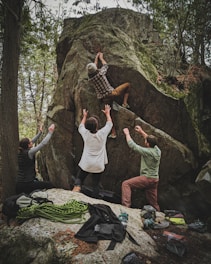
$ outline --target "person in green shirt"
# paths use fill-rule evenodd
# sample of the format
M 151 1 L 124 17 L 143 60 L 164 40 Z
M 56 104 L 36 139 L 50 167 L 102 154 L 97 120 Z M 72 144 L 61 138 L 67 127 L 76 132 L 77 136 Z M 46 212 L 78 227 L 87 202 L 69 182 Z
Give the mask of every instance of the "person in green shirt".
M 136 152 L 138 152 L 141 156 L 140 172 L 140 176 L 137 176 L 129 179 L 122 182 L 122 205 L 129 207 L 131 206 L 131 195 L 132 189 L 138 188 L 139 189 L 144 189 L 146 194 L 146 198 L 149 204 L 154 207 L 158 211 L 160 211 L 160 208 L 158 204 L 157 197 L 157 193 L 159 178 L 159 168 L 161 156 L 161 151 L 157 145 L 157 141 L 156 137 L 152 135 L 148 135 L 139 125 L 135 126 L 135 131 L 139 133 L 143 137 L 145 141 L 144 140 L 145 147 L 140 146 L 134 142 L 130 135 L 129 129 L 124 127 L 123 131 L 125 135 L 128 146 Z

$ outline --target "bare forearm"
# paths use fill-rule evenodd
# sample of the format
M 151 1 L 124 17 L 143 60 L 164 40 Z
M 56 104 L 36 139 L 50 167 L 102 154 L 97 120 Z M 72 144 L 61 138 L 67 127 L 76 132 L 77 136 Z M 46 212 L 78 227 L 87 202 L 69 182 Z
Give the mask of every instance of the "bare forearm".
M 103 65 L 107 64 L 107 63 L 104 58 L 103 55 L 103 53 L 99 53 L 99 58 L 101 62 Z
M 104 65 L 108 63 L 103 59 L 101 59 L 101 63 Z
M 94 62 L 96 65 L 97 66 L 98 65 L 98 61 L 99 55 L 98 53 L 95 58 Z
M 85 109 L 83 109 L 83 116 L 81 121 L 81 125 L 82 123 L 84 125 L 86 121 L 88 113 L 89 112 Z
M 147 138 L 148 134 L 142 130 L 143 131 L 139 132 L 144 138 Z
M 101 111 L 105 114 L 107 121 L 111 121 L 112 122 L 111 116 L 110 113 L 111 108 L 110 105 L 106 104 L 104 110 Z
M 135 131 L 136 131 L 140 134 L 145 138 L 147 138 L 148 134 L 139 126 L 138 125 L 135 127 Z
M 130 133 L 128 128 L 124 128 L 123 131 L 125 135 L 126 139 L 127 142 L 131 140 L 131 138 Z
M 81 119 L 81 124 L 83 124 L 84 125 L 86 121 L 86 116 L 83 116 L 82 121 Z
M 132 139 L 130 135 L 131 134 L 126 134 L 126 140 L 127 142 L 131 140 Z
M 112 120 L 110 114 L 107 114 L 106 117 L 107 121 L 111 121 L 112 123 Z

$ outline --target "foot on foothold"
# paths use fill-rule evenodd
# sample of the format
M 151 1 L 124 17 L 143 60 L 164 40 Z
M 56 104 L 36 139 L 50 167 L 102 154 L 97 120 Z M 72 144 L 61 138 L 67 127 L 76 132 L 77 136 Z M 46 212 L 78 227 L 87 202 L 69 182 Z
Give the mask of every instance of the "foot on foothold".
M 129 104 L 122 104 L 122 107 L 128 109 L 130 108 Z

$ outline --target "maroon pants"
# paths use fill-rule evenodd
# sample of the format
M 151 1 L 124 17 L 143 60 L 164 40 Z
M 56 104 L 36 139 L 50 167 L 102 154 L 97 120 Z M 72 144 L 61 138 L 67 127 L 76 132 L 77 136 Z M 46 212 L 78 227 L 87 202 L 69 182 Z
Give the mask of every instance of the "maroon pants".
M 157 193 L 158 183 L 158 179 L 150 178 L 149 178 L 145 176 L 138 176 L 127 180 L 123 181 L 122 186 L 122 205 L 129 207 L 131 206 L 131 195 L 132 189 L 143 189 L 145 190 L 146 198 L 149 204 L 154 207 L 157 211 L 160 211 L 160 208 L 157 201 Z

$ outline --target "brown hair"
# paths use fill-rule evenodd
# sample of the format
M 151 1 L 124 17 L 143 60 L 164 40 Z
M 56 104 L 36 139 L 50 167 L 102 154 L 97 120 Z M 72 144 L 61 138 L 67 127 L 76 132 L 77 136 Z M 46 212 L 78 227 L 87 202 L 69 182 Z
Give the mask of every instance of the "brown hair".
M 153 146 L 157 145 L 157 138 L 156 137 L 152 135 L 148 135 L 146 138 L 147 142 L 148 142 L 150 147 L 155 147 Z
M 28 146 L 30 142 L 29 138 L 24 138 L 20 140 L 19 143 L 19 150 L 27 150 L 28 148 Z
M 98 129 L 98 123 L 99 123 L 97 118 L 95 117 L 91 117 L 87 119 L 85 123 L 85 128 L 87 129 L 92 133 L 96 133 Z

